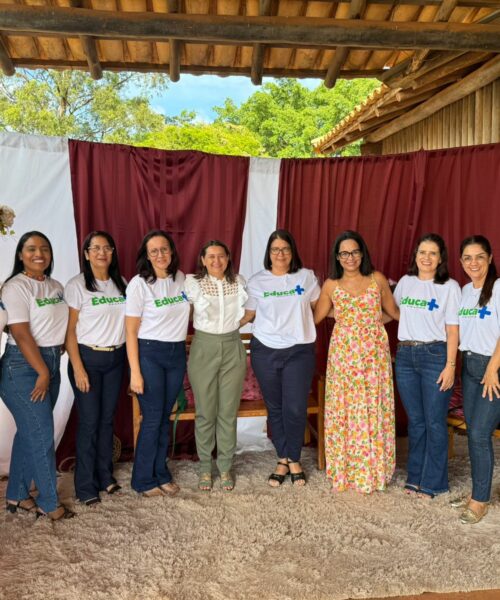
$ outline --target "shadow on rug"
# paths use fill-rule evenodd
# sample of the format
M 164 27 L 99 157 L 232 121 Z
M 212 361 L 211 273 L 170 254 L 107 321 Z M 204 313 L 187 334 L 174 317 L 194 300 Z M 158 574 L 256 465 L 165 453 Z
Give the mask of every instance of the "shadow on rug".
M 334 600 L 418 594 L 425 591 L 448 592 L 500 588 L 500 507 L 498 496 L 500 469 L 496 466 L 495 499 L 486 519 L 474 527 L 459 524 L 459 513 L 448 506 L 451 497 L 468 491 L 469 473 L 465 438 L 456 439 L 456 457 L 449 462 L 452 491 L 431 501 L 405 496 L 403 492 L 405 440 L 398 440 L 398 470 L 389 491 L 365 497 L 354 492 L 333 495 L 323 473 L 316 470 L 314 450 L 304 449 L 303 464 L 310 478 L 305 489 L 294 488 L 289 481 L 275 491 L 266 484 L 267 475 L 274 469 L 275 458 L 272 452 L 239 454 L 235 461 L 236 487 L 232 493 L 222 492 L 216 479 L 212 493 L 197 492 L 196 464 L 184 461 L 170 462 L 175 479 L 182 488 L 178 496 L 144 499 L 129 489 L 131 464 L 118 465 L 117 478 L 124 487 L 124 495 L 105 497 L 97 509 L 74 505 L 78 517 L 66 522 L 35 521 L 33 516 L 1 515 L 0 519 L 0 596 L 1 600 Z M 73 506 L 71 475 L 63 475 L 60 480 L 61 499 Z M 2 481 L 0 491 L 4 498 L 6 484 Z

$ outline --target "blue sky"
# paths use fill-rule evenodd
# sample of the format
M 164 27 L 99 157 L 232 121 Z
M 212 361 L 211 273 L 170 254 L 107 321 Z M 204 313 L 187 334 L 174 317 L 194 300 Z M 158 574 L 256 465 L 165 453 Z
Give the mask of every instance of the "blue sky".
M 182 110 L 195 111 L 200 119 L 211 122 L 216 116 L 212 110 L 212 106 L 222 106 L 226 98 L 231 98 L 238 105 L 245 101 L 250 95 L 259 90 L 261 86 L 254 86 L 249 77 L 237 76 L 222 77 L 209 75 L 181 75 L 180 81 L 176 83 L 169 82 L 168 87 L 163 96 L 154 98 L 151 103 L 154 109 L 168 116 L 177 116 Z M 301 80 L 302 84 L 312 89 L 319 85 L 320 80 L 314 79 Z M 271 78 L 265 78 L 264 83 L 274 80 Z

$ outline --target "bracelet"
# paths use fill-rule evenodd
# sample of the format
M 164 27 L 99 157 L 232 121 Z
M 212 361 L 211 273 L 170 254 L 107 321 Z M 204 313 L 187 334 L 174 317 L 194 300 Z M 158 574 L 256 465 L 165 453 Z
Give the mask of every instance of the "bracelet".
M 453 367 L 457 366 L 456 365 L 456 362 L 454 361 L 447 361 L 447 365 L 448 364 Z

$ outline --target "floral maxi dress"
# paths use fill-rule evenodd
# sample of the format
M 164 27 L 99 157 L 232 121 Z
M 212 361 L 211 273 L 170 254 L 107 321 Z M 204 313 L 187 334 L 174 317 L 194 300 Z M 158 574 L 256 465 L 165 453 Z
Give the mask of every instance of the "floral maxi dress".
M 355 297 L 339 286 L 334 289 L 332 296 L 336 323 L 330 340 L 326 380 L 325 419 L 325 444 L 327 477 L 331 480 L 333 491 L 342 491 L 351 488 L 363 493 L 370 493 L 376 490 L 384 490 L 395 470 L 395 437 L 393 384 L 391 361 L 387 334 L 382 323 L 380 291 L 374 277 L 364 293 Z

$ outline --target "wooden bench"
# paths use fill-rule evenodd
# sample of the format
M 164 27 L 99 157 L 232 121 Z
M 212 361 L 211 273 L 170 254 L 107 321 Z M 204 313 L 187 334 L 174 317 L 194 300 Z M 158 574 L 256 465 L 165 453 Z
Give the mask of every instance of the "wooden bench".
M 317 465 L 320 470 L 325 469 L 324 434 L 324 414 L 325 380 L 321 377 L 309 395 L 307 411 L 308 418 L 304 441 L 307 445 L 311 441 L 311 433 L 317 442 Z M 257 400 L 241 400 L 238 418 L 267 416 L 267 410 L 262 397 Z M 136 395 L 132 393 L 133 411 L 133 422 L 134 448 L 135 447 L 142 417 L 138 400 Z M 179 421 L 193 421 L 195 417 L 195 406 L 187 406 L 184 411 L 177 415 L 177 404 L 169 418 L 173 422 L 177 417 Z M 248 356 L 250 353 L 250 342 L 253 335 L 242 333 L 241 338 Z M 193 338 L 190 334 L 186 341 L 186 348 L 188 353 Z M 251 376 L 255 377 L 252 372 Z

